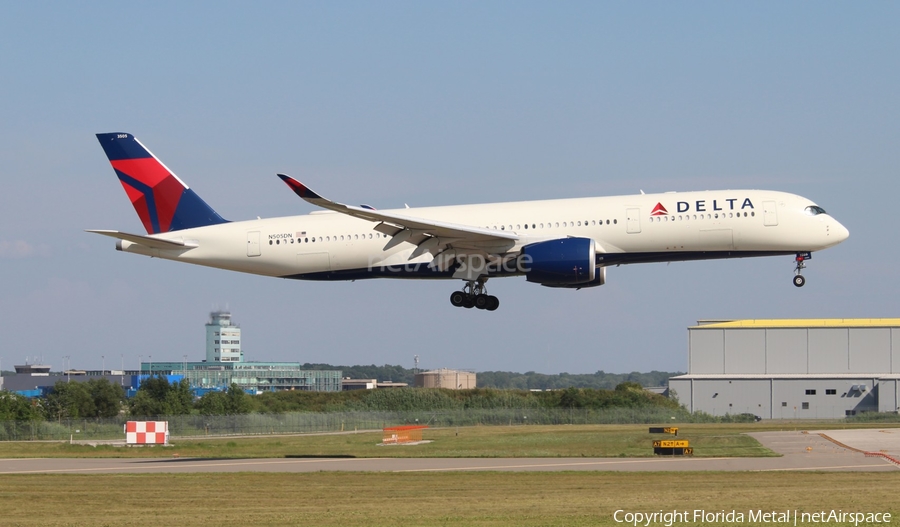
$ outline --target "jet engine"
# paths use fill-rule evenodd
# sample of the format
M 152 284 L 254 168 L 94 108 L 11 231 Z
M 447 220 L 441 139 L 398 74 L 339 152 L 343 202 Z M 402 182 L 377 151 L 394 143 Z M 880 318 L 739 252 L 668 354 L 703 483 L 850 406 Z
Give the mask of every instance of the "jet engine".
M 576 288 L 602 285 L 605 281 L 605 271 L 603 267 L 598 273 L 595 263 L 595 241 L 589 238 L 571 237 L 535 243 L 524 247 L 518 261 L 518 268 L 525 274 L 527 281 L 550 287 Z

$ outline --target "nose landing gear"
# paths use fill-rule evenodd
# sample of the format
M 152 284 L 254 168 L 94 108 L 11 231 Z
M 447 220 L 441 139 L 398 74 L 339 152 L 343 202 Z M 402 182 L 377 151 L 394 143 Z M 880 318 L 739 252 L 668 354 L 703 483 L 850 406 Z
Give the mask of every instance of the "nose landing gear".
M 795 271 L 795 275 L 793 279 L 793 284 L 797 287 L 802 287 L 805 285 L 806 281 L 805 277 L 802 274 L 802 270 L 806 268 L 805 261 L 811 259 L 812 255 L 808 252 L 806 253 L 797 253 L 795 260 L 796 264 Z
M 499 307 L 499 300 L 496 296 L 488 295 L 485 285 L 487 278 L 480 278 L 473 281 L 467 281 L 462 291 L 456 291 L 451 294 L 450 300 L 452 305 L 456 307 L 472 308 L 473 307 L 484 310 L 493 311 Z

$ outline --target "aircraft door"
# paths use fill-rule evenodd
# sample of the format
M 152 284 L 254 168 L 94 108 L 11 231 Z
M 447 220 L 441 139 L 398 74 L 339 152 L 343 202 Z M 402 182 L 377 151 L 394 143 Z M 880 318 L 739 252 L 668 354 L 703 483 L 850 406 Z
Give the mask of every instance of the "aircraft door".
M 763 201 L 764 217 L 764 226 L 778 226 L 776 203 L 775 201 Z
M 251 231 L 247 233 L 247 257 L 253 257 L 260 256 L 260 231 Z
M 626 210 L 626 232 L 630 234 L 635 234 L 641 232 L 640 220 L 640 208 L 630 208 Z

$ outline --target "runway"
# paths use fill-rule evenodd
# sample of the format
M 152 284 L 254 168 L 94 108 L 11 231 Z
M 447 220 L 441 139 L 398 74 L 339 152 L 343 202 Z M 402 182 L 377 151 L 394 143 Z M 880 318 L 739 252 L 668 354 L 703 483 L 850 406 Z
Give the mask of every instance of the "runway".
M 886 472 L 900 470 L 900 466 L 883 457 L 867 457 L 862 451 L 881 451 L 900 459 L 900 429 L 881 430 L 857 430 L 823 431 L 832 441 L 816 432 L 763 432 L 750 434 L 765 446 L 782 455 L 777 458 L 667 458 L 663 457 L 645 458 L 289 458 L 267 459 L 207 459 L 173 458 L 138 459 L 104 458 L 74 459 L 69 458 L 7 459 L 0 460 L 0 474 L 50 474 L 55 473 L 106 474 L 250 472 L 280 472 L 299 473 L 327 471 L 394 472 L 527 471 L 623 471 L 638 472 L 661 471 L 845 471 Z

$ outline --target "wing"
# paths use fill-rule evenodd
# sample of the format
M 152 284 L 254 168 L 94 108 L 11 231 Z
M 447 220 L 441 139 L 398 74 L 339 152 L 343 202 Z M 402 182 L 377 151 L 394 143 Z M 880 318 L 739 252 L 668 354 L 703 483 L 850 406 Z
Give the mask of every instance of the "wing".
M 368 208 L 346 205 L 326 199 L 313 191 L 300 182 L 284 174 L 277 175 L 300 197 L 311 204 L 361 219 L 378 223 L 372 228 L 391 237 L 383 249 L 386 251 L 406 241 L 417 246 L 410 257 L 412 259 L 428 252 L 435 256 L 449 250 L 453 250 L 454 254 L 461 255 L 476 252 L 487 255 L 503 252 L 516 245 L 520 238 L 516 234 L 483 228 L 379 211 Z

